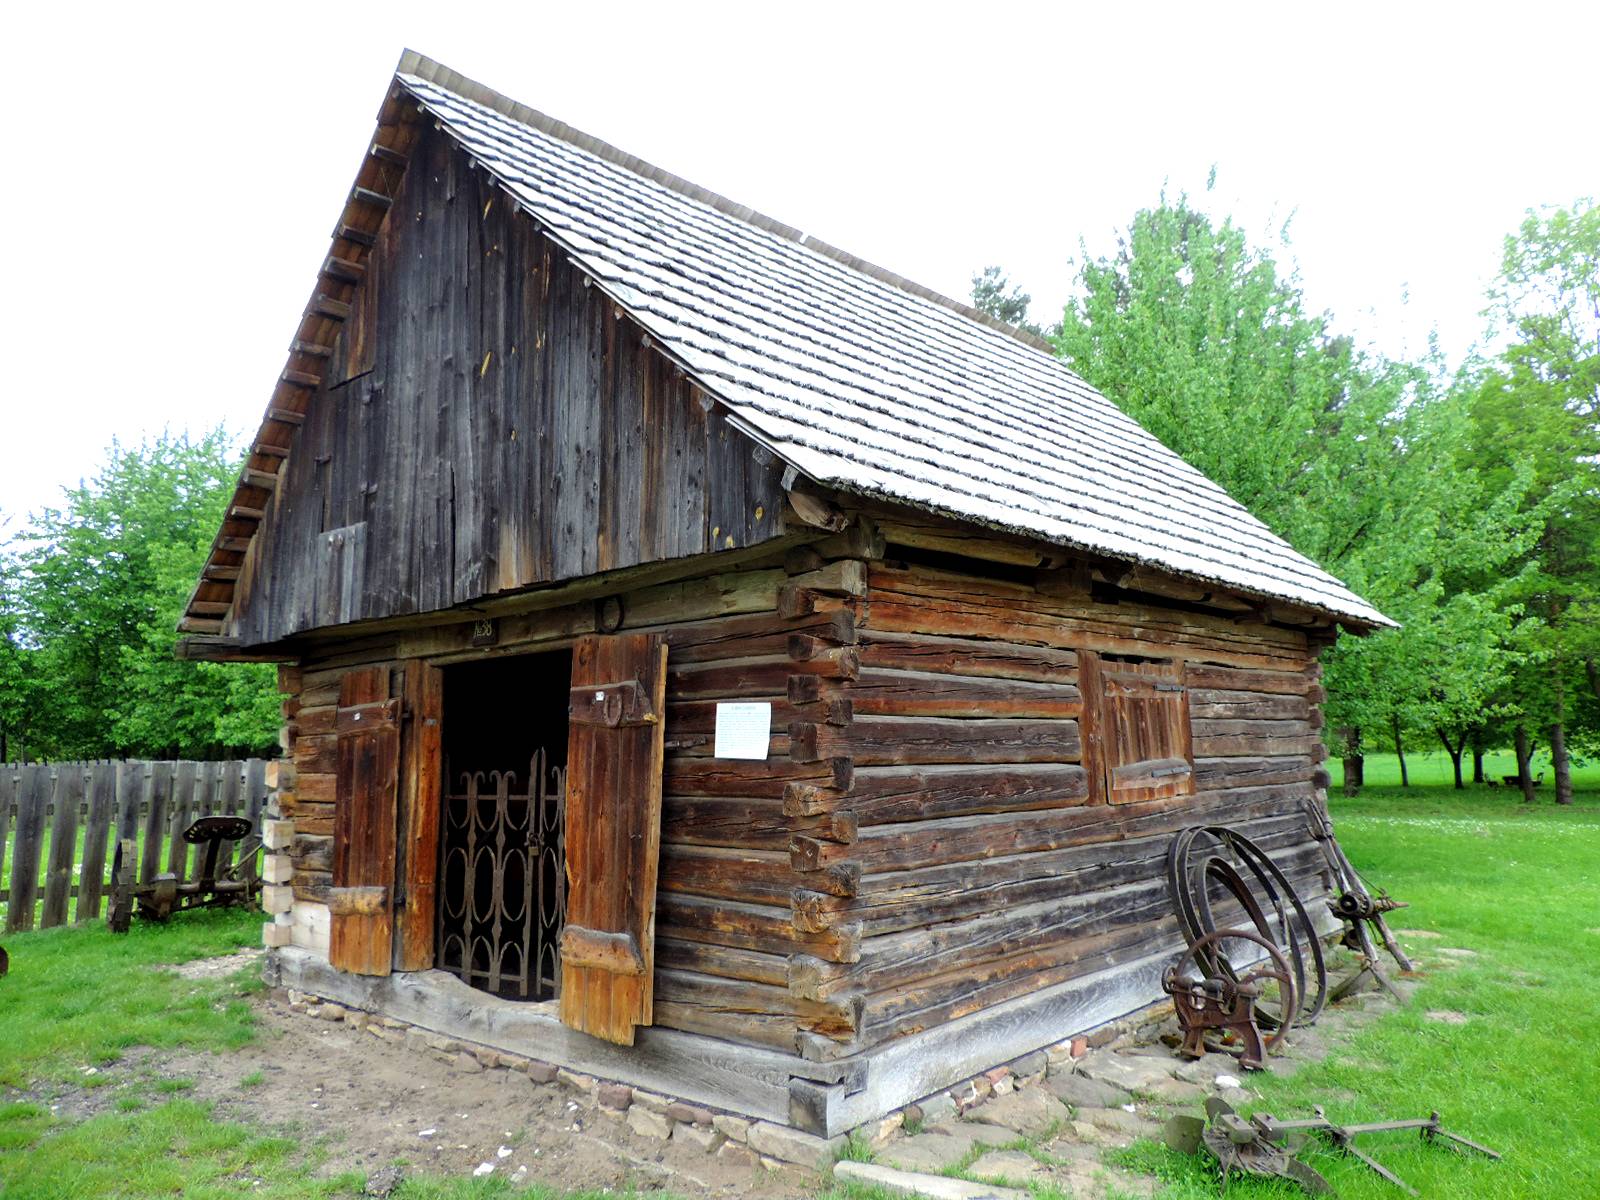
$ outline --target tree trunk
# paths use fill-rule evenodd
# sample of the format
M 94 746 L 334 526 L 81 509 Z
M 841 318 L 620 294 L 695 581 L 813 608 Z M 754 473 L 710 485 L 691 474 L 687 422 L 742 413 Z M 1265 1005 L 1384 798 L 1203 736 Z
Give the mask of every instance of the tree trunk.
M 1392 731 L 1395 750 L 1398 761 L 1402 788 L 1409 788 L 1408 772 L 1403 750 L 1402 734 L 1400 722 L 1397 716 L 1392 719 Z
M 1361 752 L 1360 728 L 1347 726 L 1339 728 L 1338 735 L 1343 752 L 1342 756 L 1344 780 L 1344 795 L 1349 796 L 1356 795 L 1364 785 L 1364 756 Z
M 1465 746 L 1465 733 L 1454 744 L 1441 728 L 1436 731 L 1452 762 L 1454 774 L 1454 786 L 1456 790 L 1464 790 L 1462 767 L 1462 757 Z
M 1531 752 L 1526 726 L 1520 722 L 1515 726 L 1515 747 L 1518 775 L 1518 784 L 1522 792 L 1524 803 L 1532 803 L 1536 800 L 1530 764 Z
M 1585 669 L 1588 682 L 1591 689 L 1596 698 L 1600 700 L 1600 665 L 1594 657 L 1586 657 L 1585 662 Z
M 1570 761 L 1565 742 L 1564 724 L 1559 721 L 1551 725 L 1551 751 L 1556 803 L 1562 805 L 1570 805 L 1573 801 L 1573 787 L 1570 769 Z
M 1473 770 L 1473 782 L 1482 786 L 1486 781 L 1484 766 L 1485 749 L 1483 743 L 1483 731 L 1479 729 L 1474 731 L 1472 738 Z

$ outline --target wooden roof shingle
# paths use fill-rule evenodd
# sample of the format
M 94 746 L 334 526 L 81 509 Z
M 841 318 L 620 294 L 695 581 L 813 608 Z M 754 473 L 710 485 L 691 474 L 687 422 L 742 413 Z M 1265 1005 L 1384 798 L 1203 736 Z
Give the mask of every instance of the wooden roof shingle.
M 407 51 L 395 82 L 525 209 L 583 270 L 724 405 L 750 436 L 818 484 L 1080 549 L 1324 612 L 1358 628 L 1392 624 L 1382 614 L 1293 548 L 1079 377 L 1037 339 L 696 187 Z

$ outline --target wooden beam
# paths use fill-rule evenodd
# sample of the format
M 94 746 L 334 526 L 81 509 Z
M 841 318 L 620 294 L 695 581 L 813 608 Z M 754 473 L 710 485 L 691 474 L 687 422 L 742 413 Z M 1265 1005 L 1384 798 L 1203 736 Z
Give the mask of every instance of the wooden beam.
M 403 166 L 407 164 L 409 156 L 403 152 L 374 141 L 368 150 L 371 156 L 389 164 Z
M 228 511 L 229 519 L 238 519 L 260 521 L 265 517 L 265 510 L 242 505 L 231 505 Z M 237 570 L 234 575 L 237 577 Z
M 353 188 L 350 198 L 352 202 L 370 205 L 387 210 L 393 203 L 392 197 L 371 189 L 359 186 Z
M 203 577 L 210 581 L 223 582 L 232 582 L 240 578 L 242 568 L 236 565 L 208 564 L 202 571 Z
M 311 311 L 315 315 L 338 321 L 348 320 L 353 310 L 350 304 L 326 295 L 318 295 L 311 306 Z
M 309 356 L 325 358 L 331 357 L 334 350 L 333 345 L 320 344 L 302 340 L 296 340 L 291 347 L 291 352 Z
M 325 277 L 347 283 L 358 283 L 365 274 L 365 264 L 329 255 L 325 260 L 320 272 Z
M 321 376 L 307 372 L 290 369 L 285 369 L 280 377 L 282 382 L 291 385 L 305 387 L 313 390 L 319 387 L 321 383 Z
M 377 235 L 360 229 L 348 223 L 341 223 L 336 232 L 335 237 L 369 248 L 376 244 Z
M 288 409 L 278 408 L 273 408 L 268 411 L 267 419 L 273 421 L 294 426 L 299 426 L 303 424 L 306 418 L 305 414 Z
M 277 662 L 292 661 L 293 657 L 290 653 L 265 647 L 244 647 L 240 638 L 211 634 L 195 634 L 181 639 L 175 644 L 174 654 L 177 659 L 189 661 L 241 662 Z
M 217 541 L 217 548 L 227 551 L 238 553 L 244 553 L 248 551 L 252 543 L 252 539 L 245 537 L 223 537 Z
M 178 624 L 178 632 L 197 634 L 220 634 L 223 624 L 220 620 L 185 616 Z
M 257 442 L 252 447 L 252 453 L 282 459 L 288 457 L 291 452 L 290 446 L 281 446 L 265 442 Z
M 248 467 L 243 472 L 242 481 L 245 485 L 263 488 L 269 491 L 275 490 L 279 479 L 275 473 Z

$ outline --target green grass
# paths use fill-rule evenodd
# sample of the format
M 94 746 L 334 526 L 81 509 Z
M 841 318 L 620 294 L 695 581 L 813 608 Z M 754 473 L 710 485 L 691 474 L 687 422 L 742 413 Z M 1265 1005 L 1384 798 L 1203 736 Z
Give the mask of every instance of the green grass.
M 1287 1079 L 1267 1073 L 1250 1081 L 1262 1094 L 1256 1108 L 1284 1118 L 1306 1116 L 1321 1102 L 1333 1120 L 1363 1121 L 1442 1114 L 1446 1126 L 1504 1153 L 1500 1164 L 1422 1144 L 1403 1135 L 1376 1136 L 1358 1143 L 1427 1196 L 1503 1200 L 1600 1195 L 1600 1057 L 1593 1050 L 1600 1012 L 1600 791 L 1581 791 L 1572 809 L 1522 806 L 1502 791 L 1434 789 L 1371 789 L 1358 799 L 1333 801 L 1334 818 L 1346 851 L 1369 878 L 1412 904 L 1393 918 L 1394 927 L 1437 931 L 1442 938 L 1414 940 L 1427 976 L 1412 1004 L 1368 1026 L 1324 1060 Z M 1217 1195 L 1214 1170 L 1153 1144 L 1141 1142 L 1123 1161 L 1160 1174 L 1164 1200 L 1196 1200 Z M 1312 1160 L 1346 1200 L 1390 1200 L 1399 1193 L 1357 1162 L 1325 1151 Z M 1287 1186 L 1236 1179 L 1228 1194 L 1243 1198 L 1298 1195 Z M 1466 1013 L 1466 1025 L 1450 1025 L 1426 1019 L 1430 1009 Z M 1471 949 L 1477 956 L 1449 966 L 1443 947 Z
M 128 935 L 111 934 L 102 922 L 5 937 L 12 968 L 0 984 L 0 1087 L 25 1088 L 37 1080 L 80 1079 L 83 1068 L 111 1062 L 130 1046 L 184 1046 L 193 1049 L 226 1049 L 242 1045 L 252 1037 L 253 1015 L 244 996 L 260 986 L 251 980 L 187 981 L 158 966 L 219 954 L 260 942 L 261 915 L 237 910 L 204 910 L 177 917 L 164 927 L 138 920 Z
M 1406 762 L 1412 787 L 1451 787 L 1453 783 L 1453 767 L 1447 754 L 1442 749 L 1419 753 L 1407 751 Z M 1364 774 L 1366 786 L 1374 789 L 1399 788 L 1400 778 L 1398 759 L 1393 753 L 1365 755 Z M 1485 776 L 1498 783 L 1507 775 L 1516 775 L 1515 755 L 1508 750 L 1485 753 Z M 1572 764 L 1574 787 L 1578 790 L 1600 790 L 1600 760 Z M 1536 778 L 1543 773 L 1543 782 L 1537 790 L 1541 799 L 1554 801 L 1553 773 L 1548 753 L 1536 752 L 1531 761 L 1531 771 Z M 1336 758 L 1328 760 L 1333 790 L 1338 791 L 1343 786 L 1343 762 Z M 1472 763 L 1470 751 L 1463 756 L 1463 778 L 1470 783 Z M 1482 790 L 1504 793 L 1504 788 Z M 1400 791 L 1403 798 L 1409 789 Z

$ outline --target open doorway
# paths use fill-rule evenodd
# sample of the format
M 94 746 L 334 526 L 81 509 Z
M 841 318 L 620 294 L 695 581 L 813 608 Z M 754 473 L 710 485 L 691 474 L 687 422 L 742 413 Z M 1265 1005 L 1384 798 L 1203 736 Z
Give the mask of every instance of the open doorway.
M 508 999 L 549 1000 L 557 995 L 560 977 L 559 947 L 565 911 L 564 810 L 571 652 L 563 650 L 446 667 L 443 704 L 444 787 L 440 842 L 437 963 L 472 986 Z

